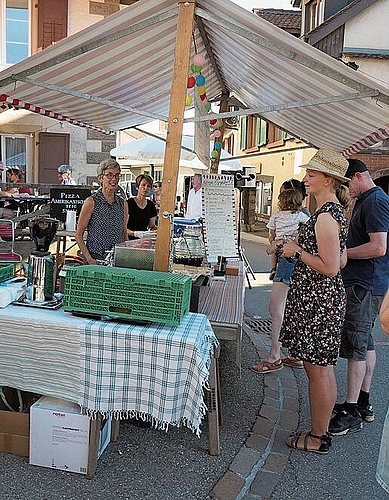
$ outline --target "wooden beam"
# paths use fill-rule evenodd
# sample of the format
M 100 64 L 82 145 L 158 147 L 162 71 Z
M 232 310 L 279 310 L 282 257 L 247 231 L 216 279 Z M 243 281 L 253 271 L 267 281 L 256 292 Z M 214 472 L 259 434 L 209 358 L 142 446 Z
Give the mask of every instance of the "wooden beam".
M 217 174 L 218 172 L 219 163 L 220 161 L 221 149 L 218 150 L 218 155 L 216 158 L 212 158 L 211 160 L 211 164 L 210 173 L 213 174 Z M 228 110 L 228 105 L 229 103 L 228 96 L 223 96 L 220 105 L 220 113 L 227 112 Z M 224 134 L 225 130 L 225 118 L 223 118 L 221 127 L 219 129 L 221 133 L 221 135 L 217 140 L 216 138 L 214 142 L 218 141 L 222 143 L 223 141 Z M 212 117 L 213 119 L 213 114 Z
M 162 213 L 174 215 L 179 165 L 186 94 L 187 90 L 187 82 L 194 22 L 195 0 L 179 0 L 178 5 L 178 16 L 174 62 L 168 122 L 168 127 L 163 170 L 161 203 L 155 254 L 154 271 L 168 271 L 171 247 L 171 222 L 169 217 L 164 218 Z

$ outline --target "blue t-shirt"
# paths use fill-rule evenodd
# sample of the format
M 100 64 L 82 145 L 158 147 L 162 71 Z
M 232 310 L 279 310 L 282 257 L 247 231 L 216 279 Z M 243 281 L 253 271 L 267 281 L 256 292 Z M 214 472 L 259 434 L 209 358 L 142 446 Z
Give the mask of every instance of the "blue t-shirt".
M 386 232 L 388 239 L 389 227 L 389 196 L 379 187 L 373 187 L 360 195 L 355 204 L 350 222 L 347 243 L 347 248 L 352 248 L 370 242 L 369 233 Z M 342 276 L 345 286 L 357 284 L 366 289 L 371 290 L 373 295 L 384 295 L 388 289 L 389 285 L 389 240 L 385 256 L 368 259 L 348 259 L 347 264 L 342 271 Z

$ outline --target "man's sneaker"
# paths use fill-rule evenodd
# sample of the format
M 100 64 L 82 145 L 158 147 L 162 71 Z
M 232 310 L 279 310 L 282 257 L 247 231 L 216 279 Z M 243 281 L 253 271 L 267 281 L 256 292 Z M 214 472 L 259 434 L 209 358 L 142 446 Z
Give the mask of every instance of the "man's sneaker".
M 339 413 L 343 411 L 345 411 L 344 404 L 345 403 L 336 403 L 332 411 L 332 417 L 333 417 Z
M 370 405 L 368 405 L 364 407 L 358 406 L 358 411 L 364 421 L 369 423 L 374 421 L 375 416 L 374 414 L 372 405 L 368 404 Z
M 375 417 L 372 405 L 368 404 L 370 405 L 368 405 L 364 407 L 357 405 L 357 409 L 363 421 L 370 423 L 374 421 Z M 334 406 L 332 415 L 334 418 L 334 416 L 342 411 L 346 411 L 344 405 L 344 403 L 336 403 Z
M 335 435 L 346 435 L 349 431 L 353 432 L 362 429 L 362 420 L 361 416 L 354 416 L 344 410 L 343 410 L 338 413 L 330 420 L 329 429 L 330 434 Z

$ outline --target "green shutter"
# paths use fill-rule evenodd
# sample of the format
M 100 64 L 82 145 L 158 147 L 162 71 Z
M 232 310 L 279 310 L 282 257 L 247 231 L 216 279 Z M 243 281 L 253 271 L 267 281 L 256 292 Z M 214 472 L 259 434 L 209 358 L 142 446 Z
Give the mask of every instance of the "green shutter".
M 295 137 L 287 132 L 288 131 L 283 131 L 282 136 L 283 140 L 291 139 Z
M 267 123 L 264 119 L 257 118 L 256 127 L 256 145 L 260 147 L 261 146 L 266 144 L 267 142 Z
M 240 120 L 240 148 L 241 150 L 245 150 L 247 146 L 247 116 L 243 116 Z

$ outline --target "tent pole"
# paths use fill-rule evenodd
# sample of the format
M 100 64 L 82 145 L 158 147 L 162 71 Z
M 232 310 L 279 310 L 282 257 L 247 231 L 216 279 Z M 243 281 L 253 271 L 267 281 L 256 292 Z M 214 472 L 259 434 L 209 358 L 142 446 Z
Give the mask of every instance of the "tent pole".
M 195 0 L 178 0 L 178 17 L 174 61 L 168 122 L 168 127 L 164 161 L 161 197 L 161 205 L 159 215 L 159 223 L 156 244 L 154 270 L 159 271 L 168 271 L 171 246 L 171 222 L 169 217 L 164 218 L 162 213 L 174 214 L 179 165 L 186 94 L 187 90 L 187 82 L 194 22 Z

